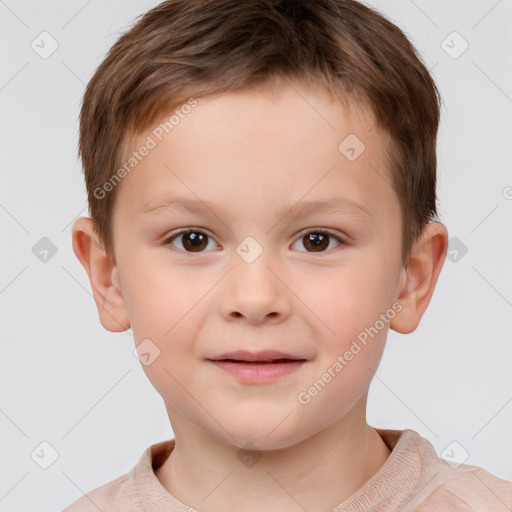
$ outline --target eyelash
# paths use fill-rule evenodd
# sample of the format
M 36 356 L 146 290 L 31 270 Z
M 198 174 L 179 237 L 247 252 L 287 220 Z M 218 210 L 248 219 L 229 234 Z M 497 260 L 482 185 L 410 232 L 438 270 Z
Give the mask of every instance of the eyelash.
M 205 235 L 212 240 L 214 238 L 199 229 L 190 228 L 179 231 L 171 235 L 164 240 L 163 245 L 168 246 L 172 250 L 182 253 L 191 254 L 201 254 L 208 251 L 200 251 L 196 252 L 179 249 L 173 246 L 172 242 L 180 236 L 191 233 L 197 233 Z M 331 238 L 334 238 L 341 245 L 349 245 L 349 243 L 338 235 L 329 230 L 321 229 L 312 229 L 303 233 L 296 241 L 302 239 L 311 233 L 327 235 Z M 333 250 L 332 248 L 331 250 L 315 252 L 313 251 L 298 251 L 301 252 L 305 252 L 311 254 L 325 254 Z

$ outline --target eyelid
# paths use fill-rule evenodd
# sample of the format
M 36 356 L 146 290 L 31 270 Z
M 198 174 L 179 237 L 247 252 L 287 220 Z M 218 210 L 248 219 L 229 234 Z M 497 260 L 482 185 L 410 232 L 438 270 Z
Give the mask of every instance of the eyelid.
M 187 254 L 203 254 L 211 251 L 202 251 L 195 253 L 191 251 L 184 251 L 173 246 L 171 243 L 173 241 L 181 235 L 193 232 L 198 232 L 204 234 L 214 241 L 218 245 L 219 245 L 214 236 L 213 236 L 204 228 L 190 227 L 180 229 L 177 231 L 165 236 L 162 242 L 163 245 L 170 246 L 172 250 Z M 346 235 L 341 235 L 329 228 L 313 227 L 302 229 L 297 235 L 296 235 L 292 244 L 294 244 L 308 233 L 324 233 L 335 239 L 341 245 L 350 245 Z M 321 251 L 317 253 L 306 251 L 298 251 L 312 254 L 322 255 L 330 253 L 333 249 L 329 251 Z
M 164 236 L 162 241 L 162 245 L 169 246 L 173 249 L 181 253 L 194 254 L 202 254 L 209 251 L 203 251 L 196 253 L 184 251 L 176 248 L 170 243 L 181 235 L 186 234 L 192 232 L 196 233 L 197 232 L 204 234 L 218 245 L 219 245 L 214 236 L 210 234 L 208 230 L 204 228 L 195 227 L 191 227 L 183 228 L 171 233 Z
M 312 251 L 297 251 L 302 253 L 315 255 L 320 257 L 327 256 L 337 249 L 342 246 L 347 246 L 351 245 L 346 235 L 342 235 L 337 232 L 332 230 L 328 228 L 318 228 L 315 227 L 311 228 L 307 228 L 301 231 L 296 237 L 292 245 L 309 233 L 319 233 L 326 234 L 333 238 L 338 242 L 339 246 L 335 248 L 325 251 L 316 252 Z
M 341 242 L 348 244 L 348 236 L 340 234 L 340 233 L 329 228 L 315 227 L 311 228 L 305 228 L 297 235 L 297 239 L 304 236 L 308 233 L 312 232 L 317 233 L 324 233 L 336 238 Z

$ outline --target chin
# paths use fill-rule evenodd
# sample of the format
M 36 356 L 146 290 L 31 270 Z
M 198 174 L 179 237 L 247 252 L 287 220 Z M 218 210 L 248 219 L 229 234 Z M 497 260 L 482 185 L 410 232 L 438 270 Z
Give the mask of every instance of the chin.
M 277 421 L 269 421 L 268 424 L 260 424 L 258 425 L 250 424 L 239 425 L 238 428 L 232 427 L 228 429 L 233 437 L 230 437 L 224 433 L 223 438 L 232 445 L 240 449 L 265 451 L 274 450 L 282 450 L 290 447 L 300 442 L 304 439 L 304 435 L 301 435 L 293 425 L 283 425 L 278 426 L 282 418 Z
M 256 435 L 252 436 L 238 436 L 234 439 L 230 439 L 230 443 L 241 451 L 253 451 L 258 452 L 284 450 L 296 444 L 296 440 L 276 438 L 274 439 L 269 439 L 265 433 L 260 436 Z

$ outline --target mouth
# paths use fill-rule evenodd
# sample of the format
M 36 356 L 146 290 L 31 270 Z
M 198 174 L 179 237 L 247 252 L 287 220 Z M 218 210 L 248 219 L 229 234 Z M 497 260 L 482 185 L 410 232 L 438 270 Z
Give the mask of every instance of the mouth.
M 256 364 L 272 364 L 297 361 L 306 361 L 305 358 L 271 350 L 256 352 L 240 351 L 221 354 L 209 359 L 211 361 L 216 361 Z
M 268 351 L 256 353 L 240 352 L 222 354 L 214 358 L 208 359 L 215 366 L 243 383 L 252 384 L 260 384 L 273 382 L 280 378 L 292 373 L 301 367 L 308 360 L 306 359 L 274 351 Z
M 221 362 L 228 362 L 246 364 L 252 365 L 265 364 L 272 364 L 288 362 L 297 361 L 304 361 L 306 360 L 301 360 L 282 358 L 284 359 L 278 359 L 267 361 L 249 361 L 245 360 L 227 359 L 216 360 L 214 361 Z

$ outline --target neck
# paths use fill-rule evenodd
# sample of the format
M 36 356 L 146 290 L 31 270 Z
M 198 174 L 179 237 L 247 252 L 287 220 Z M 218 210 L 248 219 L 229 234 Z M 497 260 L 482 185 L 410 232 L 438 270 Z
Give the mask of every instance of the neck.
M 259 452 L 244 451 L 245 459 L 239 448 L 194 426 L 174 410 L 170 416 L 175 436 L 175 447 L 163 465 L 155 471 L 157 477 L 168 492 L 180 501 L 203 512 L 242 510 L 249 512 L 277 510 L 281 512 L 325 511 L 335 507 L 347 499 L 365 484 L 382 467 L 391 452 L 376 431 L 364 421 L 350 421 L 346 418 L 294 445 L 282 449 Z

